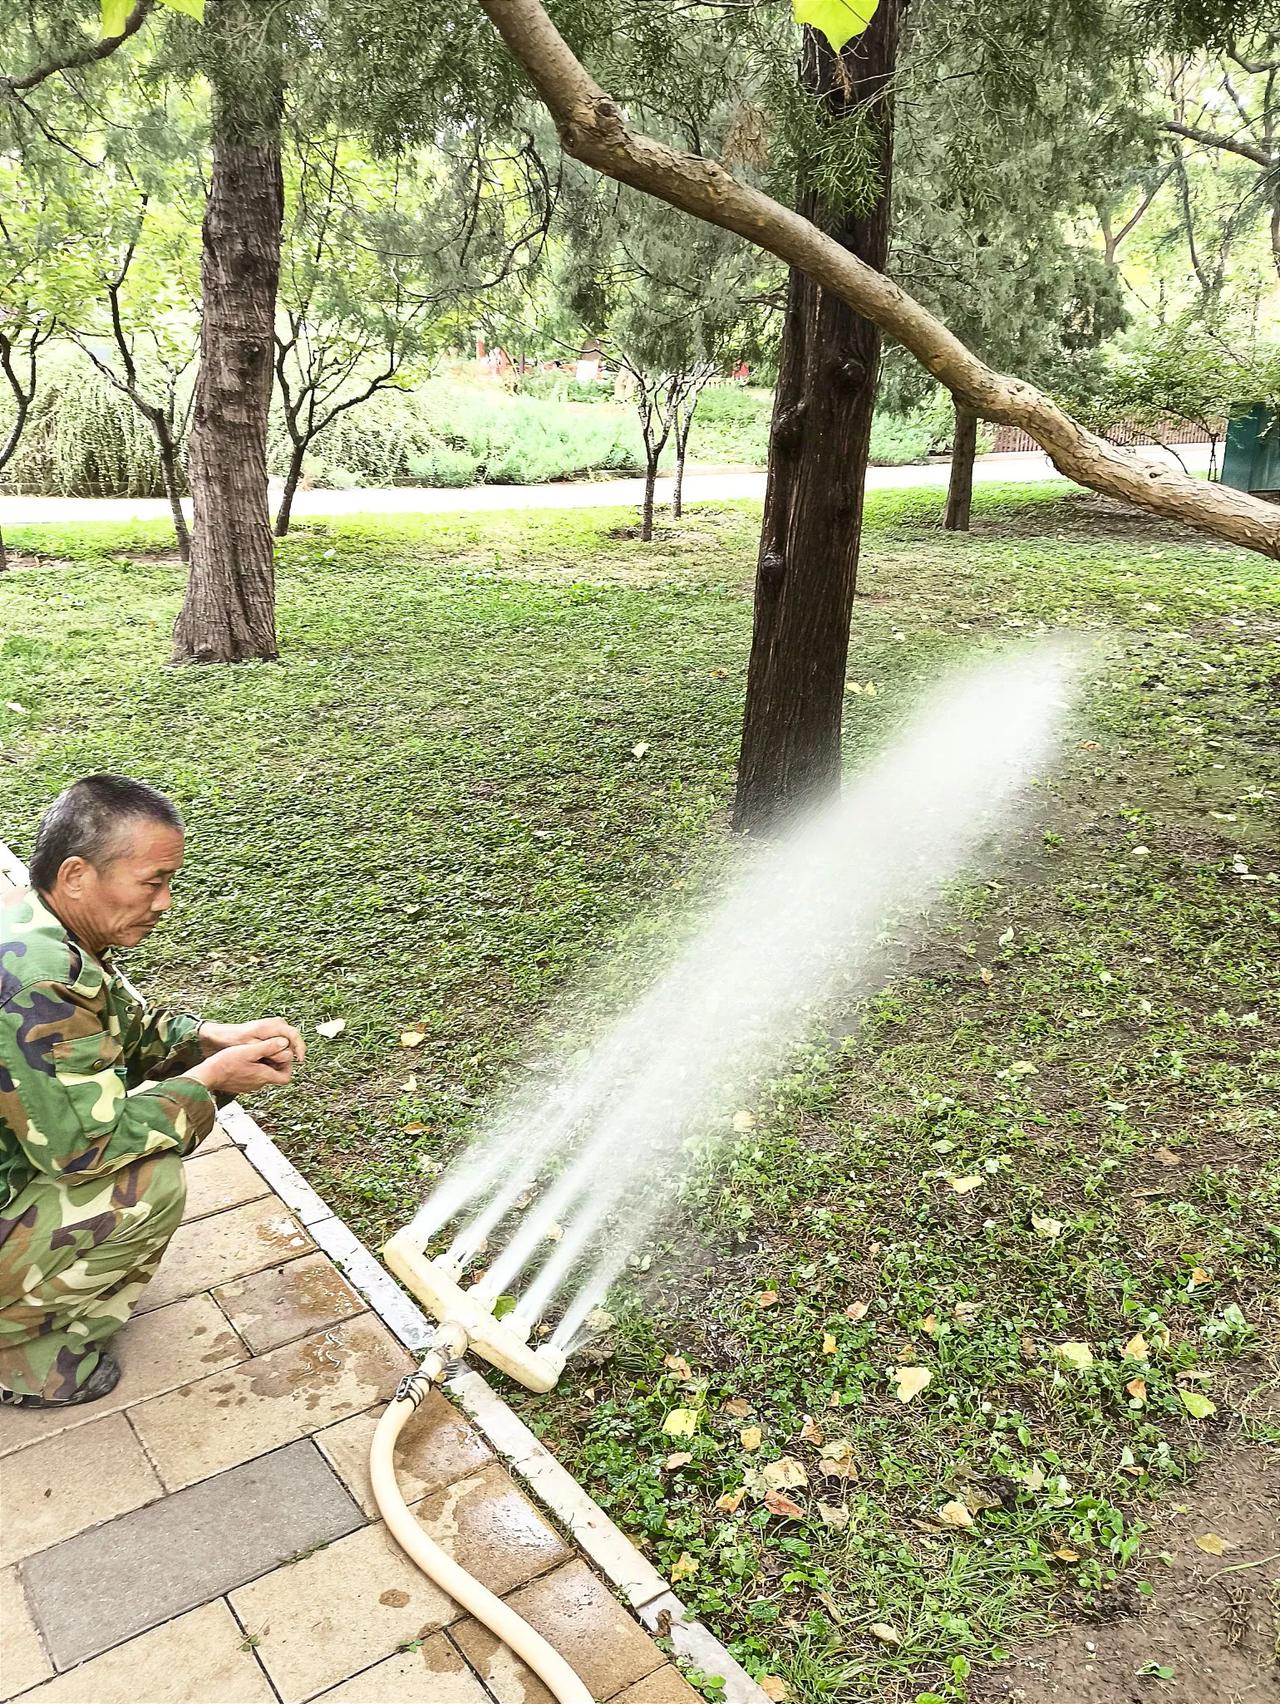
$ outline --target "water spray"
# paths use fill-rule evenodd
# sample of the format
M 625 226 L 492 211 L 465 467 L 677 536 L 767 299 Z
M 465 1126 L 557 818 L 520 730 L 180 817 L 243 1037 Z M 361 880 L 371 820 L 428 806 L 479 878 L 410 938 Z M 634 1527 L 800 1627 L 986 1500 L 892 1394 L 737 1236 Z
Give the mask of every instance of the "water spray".
M 1079 658 L 1065 645 L 1049 643 L 964 671 L 947 684 L 846 790 L 773 845 L 755 848 L 685 948 L 580 1062 L 539 1097 L 533 1090 L 503 1108 L 384 1252 L 387 1265 L 440 1324 L 421 1366 L 402 1383 L 375 1432 L 371 1463 L 375 1499 L 395 1538 L 420 1567 L 518 1654 L 562 1704 L 590 1704 L 590 1694 L 552 1647 L 428 1539 L 400 1497 L 392 1466 L 395 1438 L 447 1363 L 469 1350 L 536 1393 L 552 1390 L 586 1321 L 658 1218 L 681 1179 L 688 1136 L 723 1117 L 737 1095 L 775 1069 L 835 997 L 858 997 L 882 986 L 941 892 L 1018 805 L 1051 755 Z M 510 1219 L 510 1238 L 490 1257 L 490 1243 Z M 543 1321 L 577 1277 L 554 1325 Z M 489 1267 L 464 1284 L 467 1267 L 483 1256 Z

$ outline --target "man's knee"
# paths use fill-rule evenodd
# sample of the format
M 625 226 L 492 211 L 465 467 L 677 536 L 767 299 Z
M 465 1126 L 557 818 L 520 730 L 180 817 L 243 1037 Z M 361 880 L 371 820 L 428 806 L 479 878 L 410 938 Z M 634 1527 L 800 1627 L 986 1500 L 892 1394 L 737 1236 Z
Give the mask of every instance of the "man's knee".
M 138 1199 L 145 1202 L 148 1208 L 147 1223 L 157 1236 L 167 1241 L 180 1222 L 184 1211 L 187 1191 L 185 1169 L 181 1157 L 175 1153 L 165 1153 L 137 1163 L 140 1173 Z

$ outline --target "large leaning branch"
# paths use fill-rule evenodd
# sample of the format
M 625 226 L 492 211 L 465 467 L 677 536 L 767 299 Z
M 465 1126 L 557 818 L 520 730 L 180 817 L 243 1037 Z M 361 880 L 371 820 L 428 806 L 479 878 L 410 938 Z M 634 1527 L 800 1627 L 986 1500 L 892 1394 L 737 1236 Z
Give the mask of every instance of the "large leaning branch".
M 628 127 L 620 106 L 597 85 L 572 52 L 539 0 L 478 0 L 510 51 L 523 67 L 557 125 L 564 150 L 584 164 L 704 220 L 733 231 L 805 273 L 899 341 L 963 405 L 988 420 L 1021 428 L 1041 445 L 1061 473 L 1087 487 L 1266 555 L 1280 558 L 1280 509 L 1240 491 L 1202 481 L 1109 443 L 1084 428 L 1034 385 L 992 371 L 937 319 L 884 275 L 866 266 L 808 220 L 740 180 L 714 160 L 678 151 Z
M 153 0 L 137 0 L 118 34 L 93 42 L 88 42 L 64 56 L 36 67 L 21 77 L 0 77 L 0 96 L 27 92 L 57 74 L 101 61 L 112 54 L 127 40 L 139 31 L 152 10 Z

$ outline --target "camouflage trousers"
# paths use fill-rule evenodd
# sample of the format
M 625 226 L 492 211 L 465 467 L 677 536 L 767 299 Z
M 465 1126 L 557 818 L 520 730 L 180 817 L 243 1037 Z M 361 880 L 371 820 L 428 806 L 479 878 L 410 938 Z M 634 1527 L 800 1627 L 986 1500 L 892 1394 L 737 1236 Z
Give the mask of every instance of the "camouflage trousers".
M 103 1346 L 129 1318 L 181 1218 L 187 1189 L 180 1156 L 164 1152 L 138 1161 L 108 1175 L 82 1181 L 39 1176 L 0 1212 L 0 1389 L 52 1398 L 67 1398 L 96 1368 Z

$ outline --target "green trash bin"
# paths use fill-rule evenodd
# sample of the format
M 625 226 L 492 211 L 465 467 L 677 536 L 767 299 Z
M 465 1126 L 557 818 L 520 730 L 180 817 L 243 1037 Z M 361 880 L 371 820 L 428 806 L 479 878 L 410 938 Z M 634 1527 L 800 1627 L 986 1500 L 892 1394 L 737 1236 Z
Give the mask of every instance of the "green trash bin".
M 1228 423 L 1221 478 L 1223 484 L 1257 494 L 1280 494 L 1280 410 L 1265 404 L 1258 404 L 1231 414 Z

